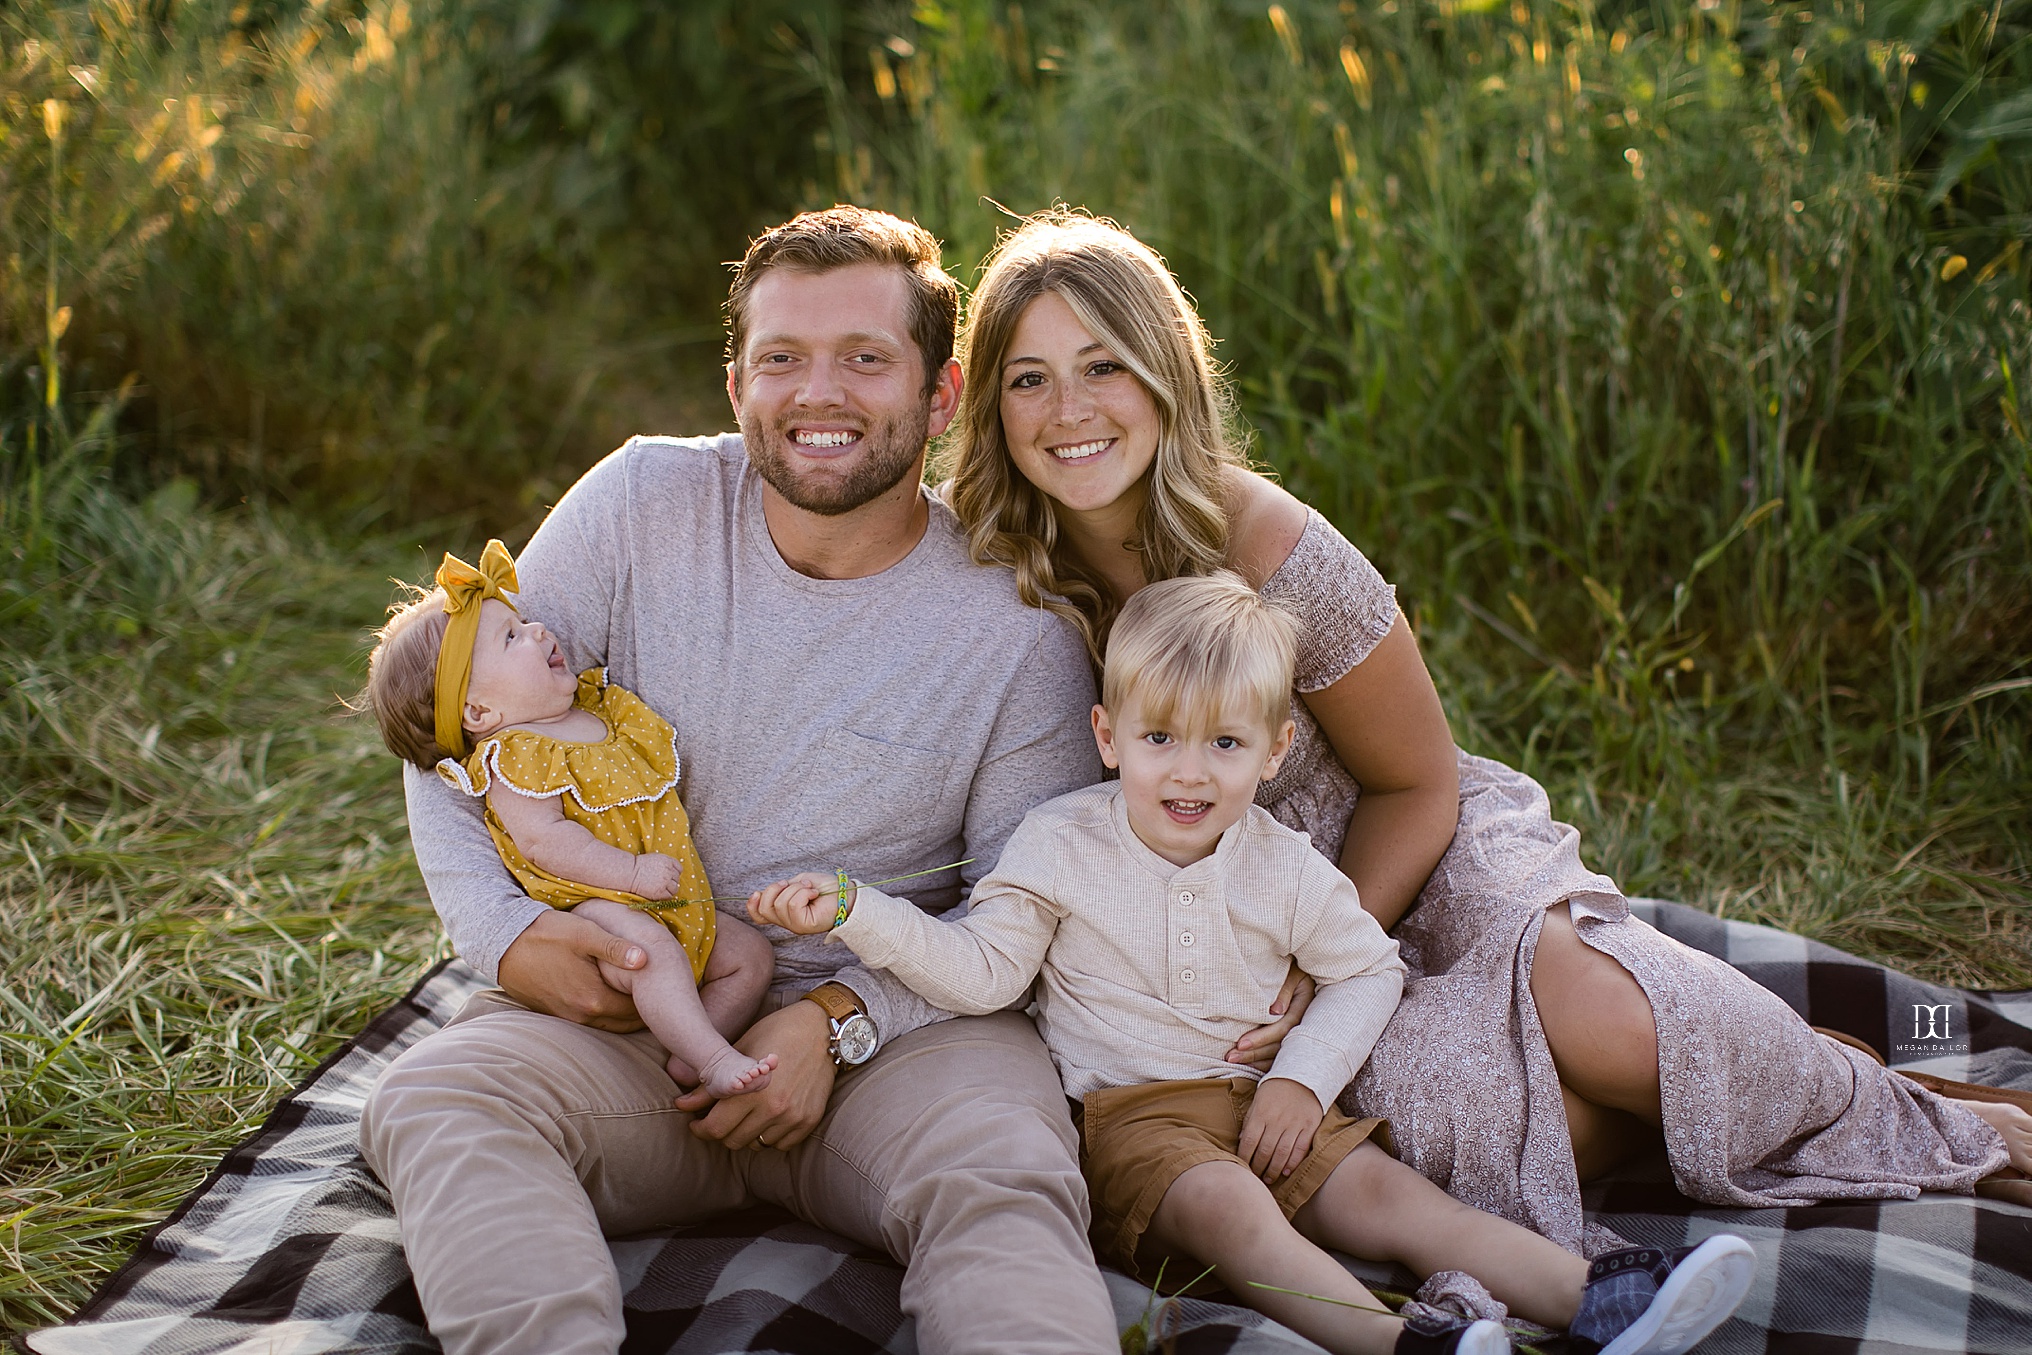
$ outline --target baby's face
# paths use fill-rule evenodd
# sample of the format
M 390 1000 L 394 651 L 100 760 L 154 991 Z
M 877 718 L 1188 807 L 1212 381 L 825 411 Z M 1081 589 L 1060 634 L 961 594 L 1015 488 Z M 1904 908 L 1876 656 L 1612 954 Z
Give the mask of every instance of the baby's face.
M 1169 862 L 1182 868 L 1212 853 L 1221 835 L 1247 812 L 1259 783 L 1275 774 L 1294 734 L 1291 720 L 1271 729 L 1259 711 L 1229 708 L 1190 720 L 1157 721 L 1146 716 L 1140 701 L 1132 696 L 1115 715 L 1097 704 L 1093 712 L 1095 734 L 1103 762 L 1119 769 L 1129 821 L 1139 840 Z
M 482 737 L 504 727 L 559 716 L 572 707 L 578 683 L 554 637 L 540 623 L 521 618 L 508 605 L 491 598 L 483 602 L 476 638 L 463 722 L 469 732 Z

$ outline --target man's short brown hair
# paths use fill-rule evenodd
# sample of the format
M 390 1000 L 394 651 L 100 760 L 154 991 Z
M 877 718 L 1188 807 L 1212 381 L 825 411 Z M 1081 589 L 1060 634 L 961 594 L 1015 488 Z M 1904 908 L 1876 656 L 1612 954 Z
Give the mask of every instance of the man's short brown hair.
M 727 361 L 739 364 L 747 331 L 746 300 L 761 276 L 775 267 L 816 274 L 864 263 L 898 266 L 906 272 L 910 294 L 910 332 L 924 364 L 924 391 L 929 394 L 953 353 L 959 301 L 958 283 L 942 269 L 940 242 L 922 227 L 884 212 L 847 205 L 838 205 L 824 210 L 804 213 L 754 239 L 735 271 L 726 307 L 728 328 Z

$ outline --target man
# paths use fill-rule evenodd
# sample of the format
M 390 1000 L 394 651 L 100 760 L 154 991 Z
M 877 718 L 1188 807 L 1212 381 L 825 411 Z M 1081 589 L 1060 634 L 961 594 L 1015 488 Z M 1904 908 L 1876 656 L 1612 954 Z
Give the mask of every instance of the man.
M 1019 604 L 1007 573 L 972 565 L 955 519 L 921 484 L 925 445 L 955 413 L 963 377 L 951 357 L 958 294 L 928 233 L 882 213 L 839 207 L 801 216 L 755 241 L 731 286 L 728 387 L 742 435 L 682 442 L 636 439 L 594 468 L 563 498 L 520 557 L 523 600 L 582 667 L 602 663 L 676 727 L 685 798 L 707 873 L 723 898 L 815 866 L 876 880 L 972 857 L 965 869 L 912 882 L 918 904 L 938 911 L 988 871 L 1020 817 L 1035 803 L 1100 778 L 1087 723 L 1094 692 L 1081 641 L 1057 617 Z M 620 1288 L 604 1237 L 689 1222 L 763 1200 L 890 1253 L 908 1266 L 901 1299 L 925 1351 L 1114 1349 L 1113 1311 L 1084 1239 L 1086 1204 L 1062 1091 L 1032 1026 L 1019 1014 L 953 1019 L 819 938 L 779 938 L 772 1002 L 738 1047 L 781 1059 L 767 1089 L 718 1101 L 676 1091 L 626 998 L 600 981 L 595 963 L 640 964 L 622 940 L 524 897 L 503 868 L 472 803 L 411 769 L 407 782 L 412 837 L 432 898 L 463 957 L 502 984 L 393 1064 L 365 1108 L 362 1152 L 390 1188 L 427 1317 L 448 1352 L 613 1352 L 623 1337 Z

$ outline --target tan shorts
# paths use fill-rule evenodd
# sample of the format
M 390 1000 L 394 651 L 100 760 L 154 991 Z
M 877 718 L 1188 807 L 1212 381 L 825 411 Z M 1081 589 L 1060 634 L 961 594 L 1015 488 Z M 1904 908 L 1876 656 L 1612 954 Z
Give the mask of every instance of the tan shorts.
M 1088 1094 L 1079 1117 L 1081 1167 L 1088 1183 L 1093 1220 L 1092 1235 L 1098 1259 L 1148 1283 L 1138 1264 L 1153 1277 L 1160 1255 L 1142 1250 L 1143 1236 L 1170 1186 L 1188 1169 L 1211 1160 L 1244 1163 L 1235 1150 L 1257 1086 L 1254 1080 L 1237 1078 L 1165 1082 L 1107 1089 Z M 1353 1119 L 1329 1106 L 1305 1159 L 1270 1191 L 1287 1219 L 1310 1199 L 1347 1155 L 1374 1133 L 1388 1150 L 1387 1126 L 1378 1118 Z M 1167 1281 L 1183 1282 L 1201 1267 L 1181 1271 L 1182 1257 L 1167 1268 Z

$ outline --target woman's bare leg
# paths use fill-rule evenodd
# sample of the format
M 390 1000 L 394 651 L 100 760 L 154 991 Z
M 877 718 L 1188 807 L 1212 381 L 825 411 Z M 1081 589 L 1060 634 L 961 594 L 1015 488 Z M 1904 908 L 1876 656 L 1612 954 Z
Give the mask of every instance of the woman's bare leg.
M 1534 954 L 1530 979 L 1534 1001 L 1561 1084 L 1580 1180 L 1592 1179 L 1657 1140 L 1654 1130 L 1662 1124 L 1656 1024 L 1650 1004 L 1637 980 L 1615 959 L 1586 945 L 1578 936 L 1566 904 L 1547 910 Z
M 1297 1213 L 1292 1221 L 1306 1237 L 1365 1259 L 1399 1262 L 1422 1278 L 1440 1270 L 1461 1270 L 1473 1275 L 1518 1316 L 1556 1328 L 1568 1327 L 1577 1312 L 1589 1263 L 1534 1232 L 1456 1200 L 1373 1143 L 1364 1143 L 1346 1157 L 1315 1195 Z
M 1990 1124 L 2003 1138 L 2010 1157 L 2011 1166 L 2020 1172 L 2032 1176 L 2032 1113 L 2014 1105 L 2000 1103 L 1957 1100 L 1956 1102 Z
M 1392 1350 L 1404 1324 L 1330 1256 L 1299 1233 L 1283 1215 L 1266 1185 L 1237 1161 L 1213 1161 L 1191 1167 L 1173 1183 L 1153 1216 L 1147 1236 L 1169 1253 L 1191 1256 L 1213 1267 L 1217 1278 L 1242 1301 L 1332 1351 L 1384 1355 Z M 1349 1307 L 1253 1287 L 1251 1280 L 1359 1306 Z
M 1565 1107 L 1578 1178 L 1583 1183 L 1597 1179 L 1645 1150 L 1658 1148 L 1662 1141 L 1660 1131 L 1626 1112 L 1608 1108 L 1583 1099 L 1563 1082 L 1560 1088 Z

